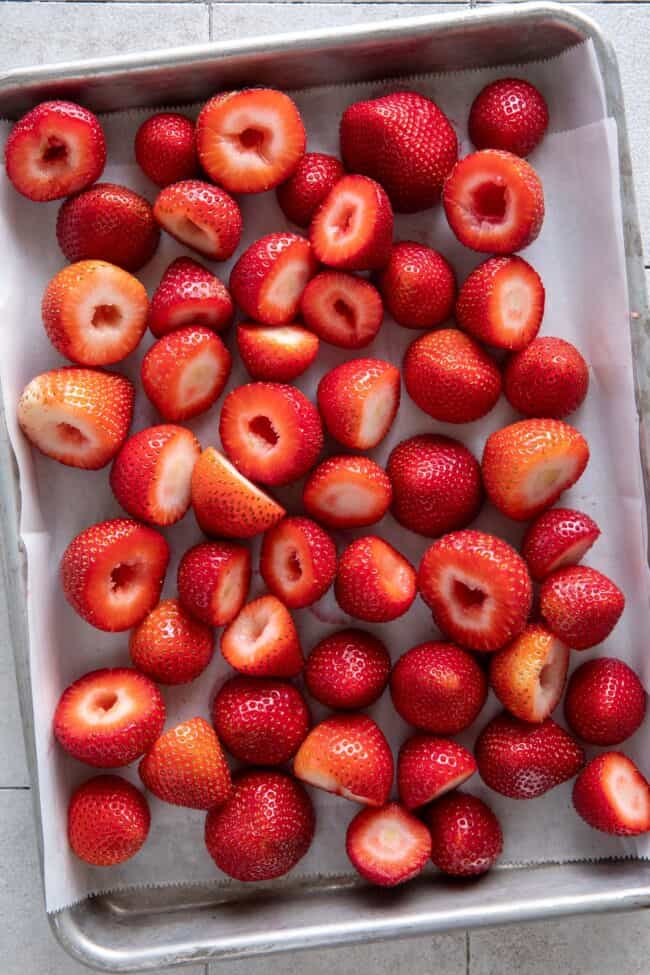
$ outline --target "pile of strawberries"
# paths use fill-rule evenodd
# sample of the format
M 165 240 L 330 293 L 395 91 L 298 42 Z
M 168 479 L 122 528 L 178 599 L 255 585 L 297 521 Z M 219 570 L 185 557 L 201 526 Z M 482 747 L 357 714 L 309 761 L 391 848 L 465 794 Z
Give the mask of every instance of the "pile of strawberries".
M 127 516 L 88 526 L 71 541 L 61 560 L 62 594 L 81 617 L 102 631 L 129 631 L 131 666 L 90 672 L 65 689 L 54 714 L 54 734 L 67 753 L 95 768 L 114 769 L 136 761 L 143 786 L 164 801 L 206 811 L 205 844 L 218 867 L 237 880 L 265 880 L 288 872 L 310 848 L 316 819 L 305 783 L 363 805 L 348 827 L 345 849 L 360 875 L 380 885 L 395 885 L 418 874 L 429 858 L 445 873 L 468 876 L 488 870 L 503 849 L 500 824 L 485 802 L 457 789 L 477 771 L 490 788 L 513 799 L 530 799 L 577 775 L 572 799 L 580 816 L 597 830 L 629 836 L 650 830 L 650 787 L 629 757 L 608 749 L 586 764 L 581 741 L 611 749 L 633 734 L 643 720 L 647 697 L 637 675 L 621 660 L 602 656 L 575 669 L 565 696 L 566 731 L 550 717 L 564 694 L 571 652 L 594 647 L 610 635 L 624 609 L 624 593 L 599 571 L 578 564 L 601 532 L 588 515 L 552 504 L 581 477 L 590 456 L 584 436 L 563 419 L 579 407 L 588 391 L 588 366 L 574 345 L 557 337 L 538 338 L 546 297 L 540 275 L 517 252 L 538 237 L 544 218 L 543 184 L 525 157 L 541 142 L 549 121 L 544 98 L 527 82 L 506 78 L 484 88 L 472 105 L 468 129 L 477 151 L 459 160 L 455 130 L 433 101 L 411 91 L 349 105 L 340 123 L 341 159 L 306 151 L 305 127 L 291 97 L 271 89 L 236 90 L 210 98 L 195 123 L 180 114 L 154 114 L 136 133 L 135 159 L 160 190 L 153 206 L 126 187 L 98 182 L 107 156 L 101 124 L 89 110 L 67 102 L 41 103 L 16 124 L 6 146 L 6 170 L 17 191 L 37 202 L 67 197 L 59 212 L 56 238 L 69 264 L 49 281 L 42 302 L 43 323 L 54 348 L 73 364 L 36 376 L 23 391 L 17 414 L 25 436 L 45 455 L 75 468 L 110 469 L 110 486 Z M 431 419 L 460 425 L 486 416 L 503 393 L 524 419 L 490 433 L 480 463 L 460 441 L 429 430 L 398 443 L 384 469 L 364 454 L 382 442 L 399 412 L 401 370 L 390 361 L 354 356 L 322 375 L 315 405 L 291 383 L 315 362 L 321 342 L 356 352 L 375 339 L 387 311 L 401 327 L 420 330 L 403 357 L 402 375 L 408 396 Z M 102 774 L 82 784 L 69 801 L 70 847 L 87 863 L 110 866 L 134 856 L 147 837 L 151 814 L 144 794 L 119 776 Z M 198 261 L 180 256 L 167 268 L 151 300 L 134 274 L 154 255 L 162 230 L 212 262 L 235 255 L 243 223 L 236 196 L 273 190 L 287 219 L 309 233 L 271 232 L 240 254 L 227 286 Z M 420 593 L 443 637 L 406 650 L 395 663 L 379 636 L 355 627 L 331 632 L 305 657 L 292 611 L 315 604 L 332 586 L 340 608 L 352 619 L 379 625 L 402 616 Z M 451 229 L 464 245 L 489 255 L 460 286 L 446 257 L 421 243 L 394 240 L 394 214 L 425 210 L 441 202 Z M 195 681 L 211 662 L 217 626 L 222 655 L 236 673 L 217 691 L 209 722 L 196 715 L 165 731 L 165 703 L 158 686 Z M 183 423 L 213 407 L 227 385 L 233 356 L 221 338 L 239 308 L 246 318 L 236 326 L 236 348 L 253 381 L 230 391 L 219 408 L 220 449 L 202 445 Z M 125 376 L 107 369 L 134 352 L 148 326 L 155 339 L 142 361 L 141 386 L 163 422 L 129 435 L 136 390 Z M 177 598 L 159 600 L 171 552 L 161 529 L 182 519 L 191 508 L 206 539 L 184 553 L 177 572 Z M 417 569 L 379 534 L 331 537 L 330 531 L 371 527 L 389 513 L 405 529 L 433 540 Z M 415 729 L 397 756 L 398 801 L 391 801 L 395 761 L 381 728 L 364 712 L 388 687 L 397 713 Z M 521 553 L 498 537 L 468 528 L 486 498 L 504 517 L 529 523 Z M 505 710 L 482 730 L 473 753 L 453 739 L 480 715 L 490 686 Z M 246 540 L 263 533 L 259 570 L 268 592 L 247 602 L 253 566 Z M 268 489 L 301 481 L 303 511 L 289 515 Z M 302 674 L 307 694 L 336 713 L 313 726 L 305 696 L 290 680 Z M 223 751 L 250 768 L 231 774 Z M 336 452 L 322 460 L 326 433 Z

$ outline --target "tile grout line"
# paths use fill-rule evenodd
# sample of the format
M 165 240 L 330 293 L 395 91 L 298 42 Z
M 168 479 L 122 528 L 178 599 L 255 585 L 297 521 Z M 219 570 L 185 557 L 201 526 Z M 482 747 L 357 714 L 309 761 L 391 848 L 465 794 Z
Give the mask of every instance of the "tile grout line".
M 465 929 L 465 975 L 470 975 L 471 969 L 471 943 L 470 939 L 471 937 L 469 929 Z
M 0 792 L 23 791 L 30 791 L 31 787 L 30 785 L 10 786 L 4 786 L 0 785 Z

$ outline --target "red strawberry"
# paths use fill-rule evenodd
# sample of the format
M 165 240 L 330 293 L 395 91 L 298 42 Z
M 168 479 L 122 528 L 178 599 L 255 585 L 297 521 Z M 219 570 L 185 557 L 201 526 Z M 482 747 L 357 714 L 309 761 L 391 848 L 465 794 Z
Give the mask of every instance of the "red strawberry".
M 148 804 L 143 794 L 130 783 L 115 775 L 99 775 L 82 784 L 72 795 L 68 808 L 67 829 L 68 841 L 73 851 L 80 859 L 93 866 L 113 866 L 131 859 L 140 849 L 148 836 L 150 825 L 150 812 Z
M 539 583 L 555 570 L 578 563 L 599 537 L 600 530 L 595 522 L 587 515 L 576 510 L 565 508 L 556 508 L 542 513 L 530 524 L 522 543 L 522 553 L 528 565 L 531 577 Z
M 445 183 L 443 194 L 443 204 L 450 227 L 461 243 L 473 250 L 498 254 L 510 254 L 531 244 L 538 237 L 544 218 L 544 197 L 541 181 L 532 166 L 523 159 L 508 152 L 488 149 L 468 155 L 457 163 Z
M 396 416 L 400 400 L 400 371 L 389 362 L 377 359 L 366 358 L 347 361 L 326 373 L 319 383 L 317 398 L 322 419 L 330 434 L 342 445 L 352 449 L 367 450 L 374 448 L 386 435 Z
M 490 807 L 477 797 L 461 792 L 453 792 L 434 803 L 427 812 L 426 819 L 432 838 L 432 860 L 435 866 L 446 874 L 462 877 L 480 875 L 491 868 L 502 852 L 503 840 L 500 824 Z
M 71 262 L 93 259 L 106 261 L 132 272 L 139 270 L 151 259 L 159 244 L 160 232 L 153 215 L 152 207 L 146 199 L 126 187 L 110 183 L 100 183 L 65 201 L 59 211 L 56 227 L 57 240 L 64 255 Z
M 302 228 L 307 228 L 316 211 L 329 192 L 344 174 L 344 167 L 336 157 L 321 153 L 306 153 L 289 179 L 277 188 L 276 193 L 278 203 L 286 218 Z
M 358 629 L 345 629 L 333 633 L 321 640 L 313 649 L 306 662 L 304 676 L 307 689 L 317 701 L 334 710 L 356 710 L 366 708 L 378 700 L 387 685 L 391 668 L 391 660 L 385 645 L 374 635 Z
M 236 334 L 238 350 L 243 363 L 251 377 L 256 380 L 288 383 L 305 372 L 315 360 L 319 347 L 319 338 L 306 329 L 296 324 L 289 324 L 282 326 L 267 326 L 254 323 L 243 323 L 238 325 Z
M 30 442 L 44 454 L 68 466 L 93 470 L 106 466 L 118 451 L 128 434 L 133 414 L 134 388 L 127 378 L 113 373 L 90 369 L 68 367 L 50 370 L 33 378 L 24 389 L 18 404 L 17 416 L 21 429 Z
M 480 467 L 472 453 L 460 442 L 444 436 L 425 434 L 402 441 L 394 448 L 389 457 L 387 471 L 393 490 L 392 513 L 403 526 L 422 535 L 434 537 L 465 527 L 477 516 L 483 501 Z
M 380 294 L 370 282 L 362 278 L 339 271 L 324 271 L 314 277 L 306 287 L 301 300 L 301 312 L 306 326 L 321 339 L 333 345 L 344 348 L 357 349 L 365 347 L 376 337 L 383 321 L 383 306 Z
M 265 88 L 253 88 L 217 94 L 206 103 L 198 116 L 196 128 L 197 149 L 201 165 L 211 179 L 232 193 L 258 193 L 271 189 L 288 178 L 296 169 L 305 151 L 306 135 L 300 114 L 293 100 L 281 91 Z
M 93 366 L 109 365 L 121 361 L 137 347 L 145 331 L 148 303 L 146 290 L 137 279 L 117 266 L 102 261 L 88 260 L 67 266 L 53 277 L 47 285 L 42 301 L 43 323 L 49 339 L 60 354 L 80 365 Z
M 580 478 L 589 460 L 589 448 L 585 439 L 576 429 L 560 420 L 550 419 L 530 419 L 517 422 L 503 428 L 490 435 L 485 443 L 482 461 L 483 482 L 490 501 L 506 516 L 519 521 L 528 520 L 538 515 L 557 501 L 562 493 Z
M 337 601 L 344 612 L 359 619 L 372 622 L 386 622 L 397 618 L 405 613 L 411 605 L 417 592 L 415 571 L 409 562 L 387 542 L 376 536 L 365 536 L 350 543 L 341 555 L 335 581 L 335 593 Z
M 562 418 L 574 412 L 583 402 L 587 395 L 589 383 L 589 372 L 586 362 L 576 347 L 562 338 L 542 337 L 535 340 L 526 348 L 510 357 L 504 370 L 504 392 L 508 400 L 517 411 L 527 416 Z
M 384 186 L 396 211 L 409 213 L 429 208 L 439 201 L 443 183 L 457 159 L 458 148 L 456 136 L 447 117 L 432 100 L 412 91 L 401 91 L 371 100 L 350 105 L 343 115 L 340 128 L 341 153 L 347 169 L 374 177 Z
M 286 512 L 276 501 L 247 479 L 216 449 L 211 447 L 203 451 L 194 468 L 191 485 L 192 503 L 199 526 L 206 534 L 231 538 L 248 538 L 265 531 L 282 518 Z
M 190 419 L 208 410 L 219 398 L 229 378 L 232 362 L 231 354 L 218 336 L 208 328 L 191 326 L 170 333 L 155 342 L 146 353 L 141 366 L 141 378 L 144 391 L 164 420 L 174 422 Z
M 423 734 L 416 734 L 405 741 L 400 750 L 397 768 L 397 777 L 400 800 L 409 809 L 418 808 L 436 799 L 459 786 L 474 774 L 477 768 L 475 760 L 470 751 L 458 743 L 450 739 L 438 738 Z
M 337 560 L 336 547 L 328 534 L 311 519 L 303 517 L 288 517 L 271 527 L 264 537 L 260 557 L 260 573 L 268 589 L 292 609 L 308 606 L 320 599 L 329 588 L 334 580 Z
M 253 480 L 268 485 L 283 485 L 299 479 L 313 467 L 323 446 L 323 432 L 318 411 L 300 390 L 290 385 L 274 383 L 251 383 L 232 390 L 226 398 L 221 410 L 219 433 L 226 454 L 242 473 Z
M 625 596 L 611 579 L 594 569 L 579 564 L 554 571 L 543 582 L 540 593 L 540 608 L 542 616 L 553 633 L 575 650 L 583 650 L 605 641 L 616 625 L 625 607 Z
M 545 291 L 541 278 L 531 265 L 518 256 L 491 257 L 478 266 L 468 277 L 461 288 L 455 308 L 456 319 L 459 327 L 480 341 L 499 348 L 514 350 L 524 349 L 536 336 L 543 318 L 545 302 Z
M 382 186 L 373 180 L 361 175 L 346 175 L 341 178 L 330 191 L 314 215 L 310 227 L 309 235 L 316 259 L 325 265 L 342 270 L 355 271 L 379 269 L 387 264 L 390 254 L 393 230 L 393 214 L 390 202 Z
M 403 241 L 393 244 L 388 264 L 379 276 L 378 285 L 388 311 L 399 325 L 409 328 L 428 329 L 441 325 L 452 316 L 456 294 L 456 278 L 451 265 L 440 253 L 427 246 L 412 241 Z
M 569 662 L 569 649 L 545 627 L 539 624 L 531 624 L 509 644 L 492 656 L 489 671 L 490 683 L 503 707 L 516 717 L 528 722 L 537 723 L 544 721 L 553 711 L 558 704 L 564 690 Z
M 290 871 L 305 854 L 311 845 L 315 828 L 315 816 L 312 804 L 304 788 L 290 776 L 271 770 L 242 772 L 234 778 L 232 795 L 224 805 L 209 811 L 205 826 L 205 840 L 208 851 L 218 867 L 229 876 L 241 881 L 260 881 L 274 879 Z
M 317 270 L 318 265 L 309 242 L 301 236 L 286 232 L 269 234 L 254 242 L 240 257 L 231 272 L 230 287 L 234 300 L 246 315 L 262 324 L 275 325 L 287 324 L 295 318 L 304 289 Z
M 238 760 L 258 765 L 282 765 L 293 757 L 309 730 L 310 718 L 308 708 L 300 692 L 287 681 L 236 676 L 225 682 L 217 694 L 212 707 L 212 718 L 217 732 L 226 749 Z
M 150 427 L 140 431 L 129 438 L 122 447 L 114 460 L 110 476 L 111 488 L 121 506 L 132 516 L 148 523 L 163 526 L 172 524 L 183 518 L 191 504 L 191 479 L 194 466 L 201 452 L 200 444 L 191 432 L 185 428 L 169 424 Z
M 366 526 L 381 520 L 388 509 L 392 496 L 391 482 L 386 472 L 372 460 L 364 456 L 339 455 L 328 458 L 312 471 L 308 478 L 303 491 L 303 504 L 307 513 L 327 527 L 340 529 Z
M 189 179 L 174 183 L 161 190 L 154 204 L 154 216 L 159 225 L 180 243 L 215 261 L 229 260 L 239 244 L 242 230 L 242 219 L 239 207 L 233 198 L 221 189 L 201 180 Z
M 160 734 L 165 722 L 165 705 L 159 690 L 149 678 L 130 668 L 97 669 L 80 678 L 66 688 L 58 702 L 53 719 L 54 734 L 60 745 L 76 759 L 94 767 L 107 768 L 126 766 L 144 753 Z
M 159 338 L 168 333 L 189 326 L 198 326 L 221 332 L 231 324 L 234 316 L 234 304 L 227 289 L 221 280 L 192 258 L 181 257 L 173 261 L 165 271 L 151 301 L 148 324 L 153 335 Z
M 495 406 L 501 391 L 501 374 L 495 362 L 482 347 L 469 336 L 454 327 L 427 333 L 413 341 L 406 352 L 403 363 L 403 376 L 407 391 L 418 407 L 437 421 L 453 423 L 468 423 L 483 417 Z
M 45 101 L 33 108 L 13 126 L 5 147 L 5 162 L 8 178 L 19 193 L 33 201 L 48 201 L 62 198 L 85 188 L 97 180 L 103 171 L 106 159 L 106 146 L 103 130 L 96 115 L 81 106 L 69 101 Z
M 60 567 L 63 592 L 68 602 L 82 618 L 99 629 L 113 632 L 127 630 L 138 624 L 159 600 L 169 558 L 169 546 L 161 534 L 130 519 L 117 518 L 89 526 L 77 535 L 70 543 L 63 554 Z
M 573 791 L 573 804 L 578 813 L 590 826 L 603 832 L 620 836 L 636 836 L 650 831 L 650 785 L 631 759 L 618 751 L 604 753 L 591 760 L 576 779 Z
M 180 603 L 194 617 L 209 625 L 218 627 L 227 624 L 239 613 L 247 598 L 251 577 L 251 558 L 249 550 L 243 546 L 224 542 L 205 542 L 194 546 L 183 555 L 178 568 L 177 584 Z
M 502 78 L 484 87 L 472 103 L 469 119 L 469 135 L 476 148 L 505 150 L 520 156 L 528 156 L 541 141 L 548 127 L 549 117 L 546 101 L 537 88 L 525 80 L 512 78 Z
M 511 546 L 497 537 L 476 530 L 464 530 L 446 535 L 431 545 L 424 555 L 419 569 L 418 584 L 423 599 L 432 610 L 435 622 L 450 638 L 473 650 L 488 651 L 498 650 L 524 629 L 532 604 L 532 585 L 525 562 Z
M 566 731 L 549 718 L 540 724 L 529 724 L 503 712 L 488 723 L 476 741 L 475 754 L 479 772 L 486 784 L 497 792 L 514 799 L 530 799 L 538 797 L 558 785 L 574 777 L 583 766 L 585 761 L 583 749 Z
M 416 728 L 438 735 L 455 735 L 470 726 L 480 713 L 487 698 L 487 682 L 484 672 L 471 654 L 452 643 L 426 642 L 409 650 L 400 657 L 393 669 L 390 682 L 390 688 L 393 705 L 402 718 Z
M 602 657 L 584 663 L 574 671 L 569 681 L 564 704 L 565 717 L 571 729 L 579 738 L 591 744 L 604 746 L 619 745 L 634 733 L 643 721 L 646 710 L 646 693 L 638 676 L 624 661 L 609 657 Z
M 257 677 L 293 677 L 302 671 L 304 662 L 298 634 L 294 621 L 287 607 L 273 595 L 265 595 L 247 603 L 221 635 L 221 653 L 233 668 L 241 673 Z
M 146 788 L 163 801 L 176 805 L 196 809 L 209 809 L 223 804 L 228 798 L 232 790 L 230 772 L 217 736 L 209 724 L 200 716 L 185 721 L 168 730 L 158 738 L 140 762 L 138 769 L 140 777 Z
M 161 188 L 177 182 L 194 178 L 198 172 L 198 166 L 195 143 L 194 123 L 188 117 L 178 113 L 156 113 L 144 121 L 137 130 L 134 145 L 135 157 L 139 166 L 150 180 Z
M 392 887 L 412 879 L 422 871 L 431 853 L 431 837 L 427 828 L 420 820 L 397 803 L 391 803 L 380 809 L 366 808 L 360 811 L 349 824 L 346 835 L 346 852 L 353 865 L 362 877 L 370 882 L 383 887 Z
M 195 679 L 205 670 L 212 658 L 214 647 L 214 635 L 211 627 L 190 616 L 177 599 L 165 599 L 153 608 L 139 625 L 132 631 L 129 642 L 129 651 L 133 665 L 156 682 L 167 685 L 185 684 Z
M 388 799 L 393 779 L 393 759 L 389 745 L 379 726 L 365 714 L 335 715 L 323 721 L 311 730 L 301 745 L 294 760 L 294 772 L 297 777 L 310 785 L 369 806 L 383 806 Z

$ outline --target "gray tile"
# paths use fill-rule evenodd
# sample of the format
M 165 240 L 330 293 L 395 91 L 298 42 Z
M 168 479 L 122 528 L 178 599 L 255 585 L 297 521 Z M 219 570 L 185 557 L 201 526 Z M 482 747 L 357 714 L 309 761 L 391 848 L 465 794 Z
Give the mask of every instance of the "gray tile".
M 25 752 L 14 669 L 12 648 L 8 630 L 5 594 L 0 582 L 0 787 L 20 787 L 30 784 L 26 763 Z

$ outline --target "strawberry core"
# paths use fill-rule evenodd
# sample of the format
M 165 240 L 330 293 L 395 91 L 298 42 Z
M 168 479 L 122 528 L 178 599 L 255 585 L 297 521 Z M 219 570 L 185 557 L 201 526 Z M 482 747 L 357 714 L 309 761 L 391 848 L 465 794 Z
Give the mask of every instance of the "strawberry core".
M 345 320 L 348 326 L 354 331 L 356 324 L 356 317 L 354 311 L 347 302 L 340 298 L 338 298 L 334 303 L 334 311 Z
M 302 568 L 299 556 L 296 550 L 292 549 L 287 553 L 286 568 L 288 578 L 292 581 L 298 581 L 302 576 Z
M 138 575 L 138 569 L 137 565 L 126 563 L 120 563 L 112 569 L 110 576 L 110 587 L 113 592 L 116 592 L 130 588 Z
M 258 445 L 266 449 L 271 449 L 275 447 L 279 441 L 279 437 L 275 430 L 271 421 L 267 416 L 259 415 L 252 418 L 249 422 L 249 429 L 254 438 L 262 442 Z
M 94 703 L 95 707 L 105 712 L 109 711 L 114 707 L 118 700 L 118 696 L 115 692 L 107 690 L 101 690 L 95 695 L 93 703 Z
M 118 326 L 122 320 L 122 312 L 116 305 L 108 304 L 102 304 L 95 307 L 91 321 L 92 326 L 97 328 Z
M 52 136 L 48 139 L 48 143 L 43 150 L 41 157 L 41 161 L 46 164 L 53 163 L 58 163 L 63 161 L 67 158 L 68 150 L 66 144 Z
M 498 224 L 504 220 L 506 212 L 506 187 L 493 182 L 486 182 L 479 185 L 472 194 L 472 202 L 477 217 L 482 220 Z
M 242 147 L 249 150 L 252 149 L 259 149 L 265 138 L 264 134 L 258 129 L 250 127 L 245 129 L 240 133 L 239 137 Z
M 454 580 L 454 599 L 465 609 L 480 608 L 487 597 L 485 592 L 479 588 L 473 588 L 458 580 Z
M 87 438 L 85 436 L 77 427 L 65 422 L 61 422 L 57 424 L 57 431 L 61 440 L 70 445 L 82 446 L 86 442 Z

